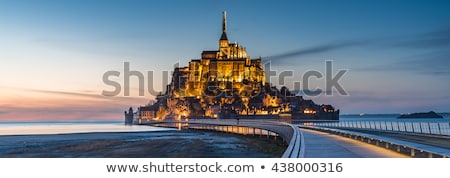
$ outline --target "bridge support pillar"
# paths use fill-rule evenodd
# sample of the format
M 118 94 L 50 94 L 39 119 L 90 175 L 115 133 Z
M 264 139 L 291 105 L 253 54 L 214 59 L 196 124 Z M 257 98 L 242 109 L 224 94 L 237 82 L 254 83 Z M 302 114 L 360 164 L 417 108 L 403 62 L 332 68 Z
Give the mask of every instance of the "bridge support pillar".
M 413 148 L 411 148 L 411 155 L 410 153 L 411 157 L 413 157 L 415 156 L 415 149 Z
M 440 126 L 440 123 L 437 123 L 438 127 L 439 135 L 441 135 L 442 134 Z

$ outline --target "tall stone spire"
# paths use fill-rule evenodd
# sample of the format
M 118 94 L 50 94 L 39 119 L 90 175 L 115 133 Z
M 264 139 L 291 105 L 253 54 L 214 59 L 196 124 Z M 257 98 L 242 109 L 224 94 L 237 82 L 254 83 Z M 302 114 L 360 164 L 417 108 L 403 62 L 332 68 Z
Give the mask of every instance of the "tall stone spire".
M 226 17 L 226 11 L 223 11 L 223 22 L 222 27 L 223 33 L 226 33 L 226 28 L 227 24 Z
M 227 35 L 226 32 L 227 25 L 226 16 L 226 11 L 224 11 L 223 14 L 222 28 L 223 32 L 221 37 L 220 40 L 224 40 L 228 41 Z

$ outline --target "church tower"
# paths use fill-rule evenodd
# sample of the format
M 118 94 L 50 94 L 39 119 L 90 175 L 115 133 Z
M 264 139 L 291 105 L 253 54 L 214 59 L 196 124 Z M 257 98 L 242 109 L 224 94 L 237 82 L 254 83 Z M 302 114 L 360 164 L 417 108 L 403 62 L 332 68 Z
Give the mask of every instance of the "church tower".
M 226 31 L 227 27 L 226 15 L 226 11 L 223 12 L 222 29 L 222 33 L 221 37 L 219 41 L 219 58 L 222 59 L 227 59 L 229 55 L 229 42 Z

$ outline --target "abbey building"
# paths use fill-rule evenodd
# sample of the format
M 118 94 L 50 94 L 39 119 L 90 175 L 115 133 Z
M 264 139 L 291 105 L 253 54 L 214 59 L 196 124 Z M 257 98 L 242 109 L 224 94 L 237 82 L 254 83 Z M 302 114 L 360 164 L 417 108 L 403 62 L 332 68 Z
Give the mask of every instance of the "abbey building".
M 135 112 L 131 109 L 125 113 L 126 123 L 141 123 L 152 120 L 173 119 L 177 120 L 193 118 L 194 119 L 212 119 L 217 118 L 221 119 L 234 118 L 265 119 L 263 118 L 311 119 L 336 120 L 339 118 L 339 110 L 335 110 L 331 105 L 318 105 L 310 100 L 306 100 L 301 96 L 297 96 L 293 94 L 285 87 L 279 89 L 266 82 L 266 77 L 261 58 L 252 59 L 247 53 L 246 48 L 237 43 L 230 43 L 227 32 L 227 25 L 226 12 L 224 12 L 222 22 L 222 33 L 219 40 L 218 46 L 218 50 L 208 51 L 202 51 L 200 59 L 194 59 L 189 62 L 188 66 L 175 68 L 173 74 L 171 83 L 167 87 L 166 92 L 156 97 L 157 101 L 146 106 L 142 106 Z

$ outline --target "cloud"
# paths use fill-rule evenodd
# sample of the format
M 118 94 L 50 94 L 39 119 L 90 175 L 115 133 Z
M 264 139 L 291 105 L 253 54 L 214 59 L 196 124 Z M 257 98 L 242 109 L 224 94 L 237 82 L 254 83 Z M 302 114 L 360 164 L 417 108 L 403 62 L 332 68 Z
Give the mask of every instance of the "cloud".
M 422 92 L 417 92 L 405 91 L 397 92 L 393 91 L 385 92 L 373 90 L 368 90 L 360 91 L 353 90 L 348 92 L 349 96 L 341 96 L 337 95 L 329 96 L 322 95 L 313 98 L 314 102 L 321 104 L 331 104 L 337 109 L 341 109 L 341 113 L 353 113 L 351 114 L 360 113 L 402 113 L 424 111 L 428 111 L 432 110 L 440 112 L 447 112 L 449 109 L 448 102 L 450 98 L 449 94 L 441 95 L 423 95 Z
M 90 94 L 74 92 L 58 91 L 46 90 L 13 88 L 9 87 L 9 89 L 24 92 L 20 95 L 14 96 L 8 100 L 0 102 L 0 120 L 6 120 L 11 121 L 20 120 L 24 121 L 39 120 L 90 120 L 119 119 L 123 118 L 123 112 L 130 106 L 136 107 L 136 104 L 145 104 L 148 102 L 148 98 L 144 97 L 108 97 L 97 94 Z M 33 97 L 33 93 L 48 94 L 48 95 L 37 97 L 39 98 Z M 14 102 L 20 100 L 25 100 L 28 102 Z
M 21 90 L 25 90 L 33 92 L 42 93 L 51 94 L 66 95 L 82 97 L 95 98 L 103 98 L 103 96 L 99 95 L 83 93 L 74 92 L 58 91 L 48 90 L 30 89 L 23 89 Z
M 7 121 L 23 121 L 46 120 L 108 120 L 123 119 L 123 111 L 127 108 L 124 106 L 99 105 L 95 107 L 87 106 L 64 106 L 48 108 L 49 107 L 28 107 L 24 108 L 20 106 L 12 106 L 4 107 L 4 114 L 0 114 L 0 120 Z
M 440 49 L 444 48 L 448 49 L 450 46 L 450 27 L 447 27 L 430 32 L 419 34 L 415 36 L 407 38 L 407 39 L 400 40 L 400 42 L 394 43 L 394 46 L 412 48 L 433 49 Z
M 399 58 L 390 60 L 395 62 L 373 67 L 373 66 L 354 69 L 356 71 L 396 71 L 400 70 L 407 71 L 417 71 L 428 74 L 437 75 L 450 76 L 450 26 L 438 29 L 430 32 L 420 33 L 415 35 L 403 36 L 382 37 L 362 39 L 353 39 L 343 40 L 296 50 L 284 53 L 263 57 L 263 60 L 267 61 L 269 60 L 275 64 L 279 62 L 283 63 L 295 61 L 296 60 L 287 60 L 295 57 L 299 58 L 304 56 L 320 54 L 332 51 L 340 50 L 353 47 L 368 47 L 377 48 L 377 51 L 395 48 L 402 50 L 401 48 L 416 50 L 421 53 L 411 56 L 407 56 L 403 58 Z
M 416 55 L 411 56 L 395 60 L 396 62 L 389 63 L 376 66 L 365 67 L 352 69 L 352 71 L 367 72 L 378 71 L 382 72 L 405 71 L 418 72 L 424 74 L 433 75 L 450 76 L 450 51 L 437 51 L 433 52 Z
M 346 48 L 369 44 L 371 40 L 350 40 L 348 41 L 343 41 L 326 44 L 305 48 L 300 49 L 288 52 L 270 56 L 263 57 L 264 60 L 269 60 L 273 62 L 277 62 L 281 61 L 295 57 L 300 57 L 308 55 L 319 54 L 327 52 Z
M 376 66 L 372 66 L 357 68 L 353 68 L 352 71 L 367 72 L 371 72 L 378 71 L 383 72 L 400 71 L 417 72 L 423 74 L 437 76 L 450 77 L 450 27 L 448 27 L 434 31 L 401 38 L 397 37 L 386 40 L 380 43 L 382 48 L 396 48 L 400 51 L 402 47 L 412 50 L 416 54 L 398 58 L 390 59 L 391 62 Z
M 412 60 L 406 61 L 405 61 L 401 64 L 403 69 L 405 70 L 409 70 L 422 72 L 426 74 L 435 75 L 441 75 L 450 76 L 450 51 L 439 51 L 435 52 L 418 55 L 411 57 Z
M 56 95 L 62 95 L 74 97 L 83 98 L 87 98 L 100 100 L 119 101 L 117 100 L 125 101 L 148 100 L 147 98 L 139 97 L 140 98 L 134 97 L 114 96 L 115 97 L 105 96 L 104 96 L 100 94 L 89 94 L 93 92 L 87 93 L 75 92 L 59 91 L 49 90 L 29 89 L 18 89 L 21 90 L 28 91 L 32 92 L 49 94 Z

